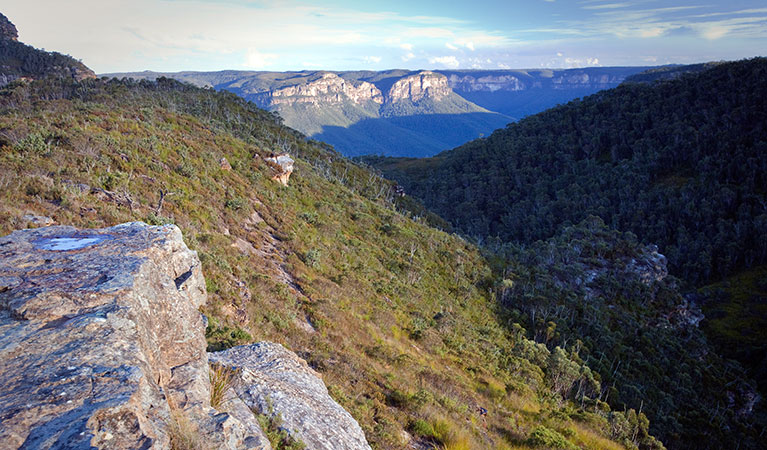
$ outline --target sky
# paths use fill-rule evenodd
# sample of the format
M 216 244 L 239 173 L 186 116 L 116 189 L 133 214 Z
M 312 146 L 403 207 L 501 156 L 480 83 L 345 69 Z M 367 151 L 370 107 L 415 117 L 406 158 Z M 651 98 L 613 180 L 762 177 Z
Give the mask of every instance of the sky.
M 137 71 L 295 70 L 420 69 L 519 69 L 682 64 L 763 56 L 767 53 L 767 5 L 765 0 L 470 0 L 459 2 L 448 0 L 391 0 L 380 2 L 357 0 L 307 1 L 231 0 L 0 0 L 0 10 L 18 27 L 20 40 L 33 46 L 74 56 L 98 73 Z

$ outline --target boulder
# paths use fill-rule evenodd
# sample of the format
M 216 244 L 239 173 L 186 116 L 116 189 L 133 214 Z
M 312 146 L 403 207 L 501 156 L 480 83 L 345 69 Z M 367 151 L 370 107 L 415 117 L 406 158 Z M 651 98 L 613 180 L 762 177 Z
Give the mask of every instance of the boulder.
M 362 430 L 354 418 L 331 398 L 320 376 L 302 359 L 278 344 L 265 342 L 240 346 L 228 350 L 209 354 L 210 361 L 234 369 L 238 377 L 235 387 L 237 396 L 250 408 L 258 413 L 281 417 L 282 427 L 294 438 L 302 440 L 307 449 L 345 450 L 370 449 Z
M 56 226 L 18 231 L 0 239 L 0 432 L 0 448 L 72 449 L 89 448 L 129 449 L 169 448 L 179 421 L 187 424 L 187 431 L 200 437 L 204 448 L 269 448 L 253 430 L 253 423 L 244 423 L 233 414 L 220 413 L 210 407 L 210 386 L 203 320 L 198 309 L 206 300 L 205 284 L 197 254 L 185 246 L 179 229 L 172 225 L 155 227 L 140 223 L 130 223 L 103 229 L 81 230 L 72 227 Z
M 293 171 L 295 161 L 287 154 L 278 154 L 280 155 L 275 155 L 265 158 L 265 160 L 273 165 L 278 173 L 271 178 L 287 187 L 290 176 Z
M 55 221 L 51 218 L 46 216 L 31 214 L 25 214 L 21 219 L 22 225 L 29 227 L 42 227 L 49 226 L 55 224 Z

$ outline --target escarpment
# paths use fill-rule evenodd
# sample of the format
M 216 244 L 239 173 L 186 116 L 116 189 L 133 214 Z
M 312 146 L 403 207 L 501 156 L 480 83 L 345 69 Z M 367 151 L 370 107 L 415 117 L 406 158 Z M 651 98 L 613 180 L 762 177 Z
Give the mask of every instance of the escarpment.
M 211 387 L 203 317 L 197 309 L 206 302 L 206 289 L 198 255 L 184 244 L 180 230 L 174 225 L 152 226 L 137 222 L 101 229 L 78 229 L 61 225 L 14 232 L 0 239 L 0 363 L 3 369 L 0 379 L 0 447 L 6 449 L 21 448 L 54 448 L 165 449 L 187 441 L 198 442 L 201 448 L 248 449 L 272 449 L 252 412 L 230 388 L 215 409 L 211 406 Z M 368 448 L 356 422 L 346 412 L 343 423 L 320 423 L 360 444 L 345 448 Z M 285 359 L 293 364 L 299 358 L 280 347 L 281 351 L 270 360 Z M 312 433 L 325 433 L 315 428 L 295 436 L 312 443 Z M 286 421 L 299 419 L 290 417 L 291 411 L 281 411 Z M 316 377 L 311 386 L 325 387 Z

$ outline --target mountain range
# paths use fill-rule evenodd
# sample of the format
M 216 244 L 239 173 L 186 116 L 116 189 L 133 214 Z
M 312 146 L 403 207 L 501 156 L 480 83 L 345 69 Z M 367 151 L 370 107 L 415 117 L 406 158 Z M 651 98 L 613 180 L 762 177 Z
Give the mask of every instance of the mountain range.
M 159 73 L 153 72 L 115 73 L 105 75 L 121 78 L 154 79 L 163 76 L 205 87 L 228 90 L 268 110 L 278 112 L 286 124 L 313 139 L 329 143 L 346 156 L 354 156 L 370 154 L 396 156 L 428 156 L 459 145 L 469 140 L 486 135 L 510 122 L 567 101 L 618 85 L 628 76 L 641 72 L 646 67 L 608 67 L 604 68 L 479 71 L 475 70 L 455 70 L 413 71 L 405 70 L 333 72 L 327 71 L 275 72 L 256 72 L 238 71 Z

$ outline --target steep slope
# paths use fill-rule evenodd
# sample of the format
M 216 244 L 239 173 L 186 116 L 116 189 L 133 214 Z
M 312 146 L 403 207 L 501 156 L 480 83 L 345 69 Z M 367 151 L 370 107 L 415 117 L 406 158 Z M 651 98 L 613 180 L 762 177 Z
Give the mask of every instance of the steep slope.
M 140 219 L 155 224 L 173 222 L 181 228 L 189 247 L 198 251 L 210 300 L 203 310 L 209 319 L 207 338 L 211 351 L 263 339 L 278 342 L 299 354 L 322 376 L 333 398 L 356 418 L 373 448 L 440 445 L 450 448 L 531 448 L 538 445 L 585 446 L 592 448 L 621 448 L 615 441 L 651 448 L 661 447 L 648 436 L 645 417 L 633 411 L 613 412 L 591 398 L 602 389 L 572 351 L 551 350 L 506 329 L 495 308 L 490 267 L 474 246 L 397 212 L 392 204 L 394 185 L 280 124 L 274 116 L 230 93 L 201 89 L 164 79 L 154 82 L 50 79 L 9 86 L 0 92 L 0 234 L 33 223 L 57 223 L 96 227 Z M 277 168 L 266 160 L 270 154 L 288 150 L 296 163 L 287 187 L 273 180 Z M 560 365 L 583 372 L 568 383 L 587 382 L 589 389 L 570 390 L 558 379 Z M 490 411 L 486 417 L 475 414 L 479 404 Z
M 563 224 L 576 223 L 591 214 L 600 216 L 615 228 L 633 232 L 647 242 L 656 243 L 669 258 L 671 272 L 694 284 L 725 276 L 738 269 L 765 262 L 767 258 L 767 241 L 759 237 L 767 219 L 765 206 L 767 123 L 762 99 L 767 95 L 767 59 L 757 59 L 718 65 L 707 71 L 656 84 L 630 83 L 525 119 L 487 137 L 426 160 L 369 160 L 465 233 L 476 236 L 497 236 L 506 241 L 529 242 L 552 236 Z
M 592 319 L 557 315 L 594 302 L 562 282 L 549 282 L 552 261 L 561 261 L 563 272 L 583 255 L 583 245 L 564 238 L 573 247 L 562 255 L 557 247 L 568 247 L 557 238 L 566 227 L 591 215 L 600 217 L 614 229 L 631 231 L 644 242 L 658 244 L 660 252 L 668 258 L 670 272 L 689 288 L 766 263 L 767 245 L 762 230 L 767 229 L 767 152 L 767 120 L 762 99 L 767 98 L 767 59 L 756 59 L 716 65 L 707 70 L 655 83 L 630 83 L 527 118 L 487 137 L 429 159 L 366 159 L 464 232 L 478 238 L 493 248 L 503 249 L 506 241 L 532 247 L 538 270 L 521 269 L 513 263 L 501 264 L 502 270 L 530 273 L 528 294 L 540 299 L 530 305 L 511 302 L 522 313 L 539 304 L 549 312 L 553 329 L 562 330 L 562 340 L 579 339 L 592 333 L 583 328 L 595 317 L 600 317 L 597 343 L 612 367 L 595 367 L 606 381 L 615 375 L 615 361 L 632 361 L 633 374 L 625 368 L 623 386 L 636 386 L 634 395 L 619 388 L 611 401 L 637 407 L 643 402 L 658 434 L 675 447 L 726 446 L 740 441 L 740 427 L 760 430 L 765 422 L 763 410 L 753 411 L 750 398 L 758 400 L 752 385 L 728 400 L 704 401 L 691 408 L 702 376 L 713 391 L 724 392 L 727 382 L 715 373 L 736 371 L 743 379 L 754 376 L 732 368 L 734 362 L 721 359 L 701 368 L 696 361 L 679 362 L 673 355 L 696 342 L 698 357 L 716 352 L 699 331 L 689 330 L 677 336 L 656 334 L 658 326 L 640 327 L 636 336 L 627 324 L 643 324 L 642 319 L 626 322 L 611 319 L 600 306 Z M 621 276 L 607 276 L 607 299 L 620 317 L 651 305 L 645 314 L 667 316 L 667 307 L 688 309 L 678 300 L 663 306 L 621 290 Z M 730 331 L 737 336 L 765 336 L 757 322 L 745 322 L 757 325 Z M 536 335 L 549 329 L 548 317 L 541 322 L 528 315 L 526 324 Z M 598 256 L 619 254 L 619 248 L 601 244 L 594 253 Z M 665 409 L 647 403 L 648 399 L 659 398 L 653 392 L 664 392 Z M 715 436 L 707 432 L 710 421 L 719 421 L 723 434 Z M 636 346 L 650 333 L 656 335 L 649 350 Z M 547 246 L 532 243 L 549 237 L 555 241 Z M 725 348 L 724 357 L 738 357 L 738 353 Z M 654 374 L 650 368 L 666 366 L 666 372 Z M 743 360 L 748 369 L 764 363 Z M 756 346 L 748 355 L 763 355 Z M 631 357 L 617 356 L 626 348 Z M 734 398 L 742 394 L 741 407 Z M 691 369 L 696 375 L 682 375 Z
M 37 79 L 49 76 L 66 77 L 78 80 L 95 77 L 94 72 L 80 62 L 71 57 L 54 52 L 45 52 L 19 42 L 17 41 L 18 33 L 15 27 L 4 15 L 0 14 L 0 87 L 18 79 Z

